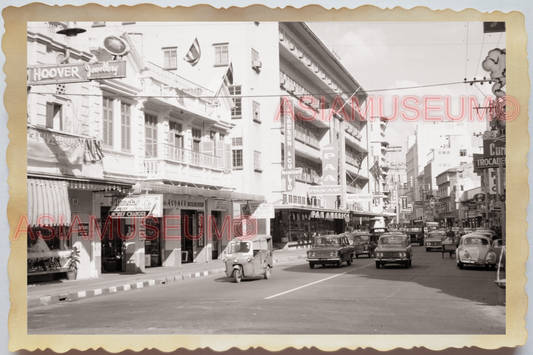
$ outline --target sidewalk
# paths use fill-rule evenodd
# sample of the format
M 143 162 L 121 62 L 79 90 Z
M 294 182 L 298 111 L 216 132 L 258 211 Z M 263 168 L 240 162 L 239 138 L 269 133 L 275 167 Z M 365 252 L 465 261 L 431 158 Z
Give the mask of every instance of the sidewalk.
M 83 298 L 93 297 L 105 294 L 117 293 L 142 288 L 216 274 L 225 274 L 224 263 L 220 260 L 214 260 L 207 263 L 189 263 L 176 267 L 166 267 L 146 268 L 144 273 L 131 274 L 119 273 L 101 274 L 99 278 L 73 281 L 63 280 L 32 284 L 27 286 L 27 308 L 44 306 L 66 301 L 71 301 Z M 305 260 L 307 248 L 275 250 L 273 256 L 275 264 L 297 260 Z

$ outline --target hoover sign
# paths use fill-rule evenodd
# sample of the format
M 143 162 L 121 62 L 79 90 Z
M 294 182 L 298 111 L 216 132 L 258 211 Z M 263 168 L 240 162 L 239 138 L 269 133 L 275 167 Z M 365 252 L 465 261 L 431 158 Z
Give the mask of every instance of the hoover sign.
M 35 85 L 61 84 L 83 82 L 87 82 L 91 80 L 104 79 L 113 79 L 126 77 L 126 60 L 119 60 L 117 61 L 111 61 L 92 63 L 79 63 L 52 65 L 45 65 L 33 66 L 28 68 L 28 85 L 32 86 Z

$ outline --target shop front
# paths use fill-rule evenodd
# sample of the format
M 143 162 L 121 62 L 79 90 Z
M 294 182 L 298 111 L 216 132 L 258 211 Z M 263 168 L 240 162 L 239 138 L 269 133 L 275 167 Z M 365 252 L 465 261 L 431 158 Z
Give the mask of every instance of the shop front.
M 274 218 L 271 221 L 271 231 L 274 243 L 284 243 L 293 242 L 306 243 L 310 241 L 313 235 L 319 235 L 338 234 L 342 233 L 346 230 L 346 226 L 350 219 L 349 211 L 318 209 L 320 208 L 307 208 L 292 206 L 276 206 Z

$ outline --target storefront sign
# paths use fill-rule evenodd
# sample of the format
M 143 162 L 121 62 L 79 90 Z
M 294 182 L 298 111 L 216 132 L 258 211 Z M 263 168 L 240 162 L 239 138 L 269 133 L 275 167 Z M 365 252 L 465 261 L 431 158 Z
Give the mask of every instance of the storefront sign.
M 119 199 L 116 200 L 111 207 L 110 212 L 110 217 L 141 217 L 152 216 L 160 219 L 163 215 L 162 203 L 163 195 L 138 195 L 136 196 L 130 196 Z
M 27 153 L 28 159 L 36 160 L 48 163 L 55 163 L 65 167 L 75 165 L 83 164 L 83 158 L 85 151 L 85 139 L 77 137 L 30 127 L 27 130 Z
M 339 185 L 332 185 L 330 186 L 313 186 L 309 187 L 308 194 L 311 196 L 334 196 L 342 194 L 342 187 Z
M 325 195 L 324 202 L 326 208 L 335 208 L 335 206 L 337 195 L 342 195 L 342 187 L 337 184 L 339 184 L 338 177 L 338 153 L 339 151 L 337 142 L 333 142 L 322 148 L 321 156 L 322 160 L 322 180 L 323 188 L 329 188 L 321 195 Z
M 228 207 L 228 201 L 226 200 L 215 200 L 213 201 L 212 210 L 217 211 L 227 211 Z
M 315 211 L 311 211 L 310 214 L 310 218 L 323 219 L 342 219 L 349 220 L 349 214 L 347 213 L 331 212 Z
M 163 201 L 163 208 L 167 209 L 171 208 L 194 209 L 204 209 L 205 205 L 204 199 L 201 197 L 197 198 L 189 199 L 184 198 L 184 196 L 174 195 L 169 196 L 171 197 L 165 197 Z
M 301 176 L 303 169 L 301 168 L 295 168 L 297 169 L 289 170 L 283 169 L 282 172 L 282 176 L 290 175 L 297 176 Z
M 261 203 L 248 203 L 250 210 L 252 216 L 257 219 L 267 219 L 274 218 L 274 206 L 273 204 Z
M 355 202 L 362 203 L 367 202 L 371 202 L 373 198 L 373 195 L 371 194 L 347 194 L 346 197 L 346 202 L 351 203 Z
M 86 82 L 97 79 L 113 79 L 126 77 L 126 60 L 112 61 L 92 63 L 79 63 L 52 65 L 44 65 L 28 67 L 28 85 L 66 84 L 67 83 Z

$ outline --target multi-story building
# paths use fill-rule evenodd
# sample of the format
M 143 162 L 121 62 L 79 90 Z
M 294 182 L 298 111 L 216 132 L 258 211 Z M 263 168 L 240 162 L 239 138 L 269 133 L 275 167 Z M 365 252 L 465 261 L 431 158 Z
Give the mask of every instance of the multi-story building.
M 30 237 L 28 247 L 28 272 L 35 276 L 61 272 L 73 247 L 80 251 L 79 278 L 97 277 L 100 273 L 117 271 L 138 272 L 152 266 L 176 266 L 182 262 L 205 261 L 217 256 L 223 248 L 213 236 L 215 224 L 220 231 L 224 220 L 234 217 L 237 201 L 263 201 L 263 195 L 235 191 L 231 162 L 232 101 L 224 94 L 215 99 L 215 92 L 179 75 L 144 60 L 123 26 L 102 28 L 100 24 L 77 24 L 88 32 L 74 36 L 66 36 L 57 32 L 68 28 L 66 23 L 56 22 L 28 23 L 28 26 L 28 217 Z M 221 79 L 217 85 L 224 92 L 228 91 Z M 135 217 L 148 217 L 145 221 Z
M 480 187 L 481 183 L 480 177 L 474 171 L 472 162 L 463 164 L 446 170 L 436 176 L 436 181 L 437 187 L 436 196 L 438 200 L 438 205 L 436 209 L 438 214 L 437 217 L 442 226 L 463 226 L 464 215 L 461 214 L 461 207 L 460 200 L 462 195 L 467 191 Z

